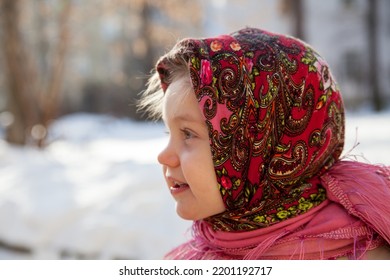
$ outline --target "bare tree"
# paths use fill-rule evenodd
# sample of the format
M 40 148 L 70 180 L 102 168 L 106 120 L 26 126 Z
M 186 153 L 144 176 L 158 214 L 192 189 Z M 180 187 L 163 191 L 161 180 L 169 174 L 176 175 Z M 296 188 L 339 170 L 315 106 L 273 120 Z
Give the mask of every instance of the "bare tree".
M 305 7 L 305 1 L 303 0 L 281 0 L 279 3 L 279 9 L 280 9 L 282 13 L 286 14 L 292 18 L 293 25 L 291 31 L 294 36 L 302 40 L 305 40 L 305 33 L 304 29 L 305 19 L 304 15 L 305 15 L 304 9 Z
M 27 131 L 38 120 L 37 112 L 33 108 L 37 106 L 36 101 L 31 94 L 34 90 L 32 80 L 31 70 L 28 66 L 27 59 L 28 56 L 25 49 L 23 39 L 21 34 L 19 0 L 1 0 L 0 5 L 0 15 L 2 31 L 2 47 L 4 58 L 4 73 L 8 88 L 8 110 L 13 115 L 14 121 L 7 129 L 6 140 L 12 143 L 24 145 L 27 141 Z
M 200 3 L 196 1 L 186 0 L 168 0 L 164 1 L 142 0 L 133 0 L 128 7 L 131 13 L 137 12 L 138 18 L 138 30 L 136 35 L 132 38 L 126 38 L 127 44 L 124 67 L 124 72 L 128 79 L 132 81 L 129 91 L 131 91 L 133 99 L 130 103 L 135 104 L 140 92 L 144 88 L 148 75 L 153 67 L 159 55 L 166 51 L 167 47 L 176 42 L 175 34 L 185 33 L 183 29 L 191 27 L 196 29 L 201 22 Z M 143 118 L 137 112 L 134 105 L 131 112 L 131 117 L 136 118 Z
M 4 63 L 3 67 L 8 89 L 8 110 L 12 115 L 14 119 L 12 123 L 7 129 L 6 140 L 11 143 L 21 145 L 32 143 L 39 146 L 43 146 L 46 135 L 46 131 L 51 119 L 55 117 L 61 88 L 64 65 L 64 59 L 67 47 L 68 37 L 68 32 L 66 22 L 69 17 L 71 5 L 69 0 L 62 0 L 61 11 L 58 18 L 58 33 L 59 39 L 57 43 L 51 63 L 46 72 L 42 72 L 33 59 L 35 56 L 31 49 L 27 47 L 25 40 L 22 33 L 23 29 L 21 22 L 21 6 L 22 2 L 19 0 L 0 0 L 0 19 L 2 38 L 1 42 L 4 59 Z M 48 78 L 46 83 L 43 82 L 47 74 Z
M 304 0 L 294 0 L 292 6 L 293 4 L 293 13 L 295 21 L 294 31 L 294 35 L 298 38 L 302 40 L 305 40 L 304 23 L 304 14 L 305 16 L 304 9 Z
M 369 85 L 371 89 L 372 97 L 372 104 L 375 111 L 379 111 L 383 110 L 385 106 L 384 101 L 381 96 L 379 85 L 379 80 L 378 73 L 379 75 L 378 67 L 379 63 L 378 58 L 378 13 L 378 0 L 367 0 L 368 9 L 367 18 L 368 50 L 369 64 Z

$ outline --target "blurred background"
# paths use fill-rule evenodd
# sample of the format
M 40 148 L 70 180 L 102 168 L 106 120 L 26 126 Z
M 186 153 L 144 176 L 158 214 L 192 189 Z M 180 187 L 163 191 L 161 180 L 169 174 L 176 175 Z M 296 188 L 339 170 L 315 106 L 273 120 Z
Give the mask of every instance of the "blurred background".
M 309 43 L 328 61 L 342 91 L 347 110 L 347 152 L 352 149 L 351 155 L 375 162 L 390 163 L 390 126 L 390 1 L 382 0 L 153 0 L 0 0 L 0 258 L 55 259 L 116 259 L 147 259 L 160 258 L 168 250 L 189 237 L 189 222 L 182 221 L 176 216 L 173 202 L 164 187 L 160 168 L 156 162 L 156 155 L 165 142 L 164 129 L 160 123 L 146 122 L 144 116 L 136 111 L 135 104 L 157 59 L 183 37 L 207 37 L 232 32 L 246 26 L 261 28 L 298 37 Z

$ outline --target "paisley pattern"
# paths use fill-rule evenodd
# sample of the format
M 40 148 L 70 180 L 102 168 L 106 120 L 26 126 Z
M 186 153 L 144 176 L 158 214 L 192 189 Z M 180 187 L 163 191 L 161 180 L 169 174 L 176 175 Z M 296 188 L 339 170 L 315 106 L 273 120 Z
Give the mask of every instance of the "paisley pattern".
M 189 60 L 190 74 L 194 90 L 209 130 L 210 145 L 220 191 L 227 209 L 224 213 L 208 218 L 215 230 L 232 231 L 252 230 L 268 226 L 302 214 L 322 203 L 326 198 L 326 194 L 318 178 L 325 170 L 329 169 L 339 157 L 343 148 L 344 138 L 344 118 L 343 105 L 337 85 L 324 59 L 308 45 L 296 39 L 290 37 L 252 28 L 247 28 L 232 34 L 213 38 L 184 40 L 178 44 L 191 48 Z

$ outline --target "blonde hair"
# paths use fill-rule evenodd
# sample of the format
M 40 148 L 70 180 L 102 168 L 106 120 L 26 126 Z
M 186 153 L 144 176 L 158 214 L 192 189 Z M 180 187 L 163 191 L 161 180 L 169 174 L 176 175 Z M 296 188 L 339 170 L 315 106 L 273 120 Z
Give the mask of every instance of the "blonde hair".
M 189 60 L 192 53 L 189 42 L 183 41 L 177 44 L 167 53 L 159 59 L 146 85 L 148 87 L 141 94 L 140 100 L 137 105 L 139 111 L 144 112 L 150 119 L 159 120 L 162 116 L 162 105 L 164 94 L 162 83 L 168 86 L 175 80 L 186 77 L 190 80 L 189 64 Z

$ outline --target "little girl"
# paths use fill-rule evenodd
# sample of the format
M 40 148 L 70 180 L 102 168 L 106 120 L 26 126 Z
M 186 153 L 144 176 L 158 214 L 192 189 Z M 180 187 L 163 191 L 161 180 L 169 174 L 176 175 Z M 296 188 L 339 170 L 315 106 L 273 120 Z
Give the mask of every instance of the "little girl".
M 168 53 L 160 59 L 144 93 L 141 108 L 148 110 L 155 117 L 162 117 L 170 134 L 168 145 L 158 156 L 169 189 L 176 202 L 178 215 L 185 219 L 193 220 L 193 239 L 166 254 L 169 259 L 390 259 L 390 168 L 340 159 L 344 142 L 344 108 L 338 87 L 328 65 L 318 53 L 305 43 L 293 38 L 253 28 L 247 28 L 231 34 L 212 38 L 182 40 Z

